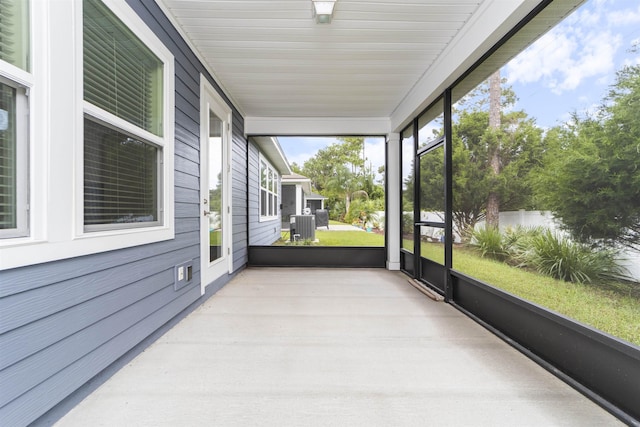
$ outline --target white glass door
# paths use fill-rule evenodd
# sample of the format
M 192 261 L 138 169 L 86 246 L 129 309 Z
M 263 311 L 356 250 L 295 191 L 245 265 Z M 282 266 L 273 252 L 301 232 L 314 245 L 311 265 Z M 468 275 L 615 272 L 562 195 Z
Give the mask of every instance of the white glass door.
M 223 275 L 231 271 L 231 245 L 230 166 L 230 151 L 229 147 L 231 138 L 230 131 L 231 111 L 206 80 L 202 79 L 201 96 L 201 175 L 200 179 L 201 207 L 200 211 L 201 243 L 201 268 L 202 290 L 203 294 L 207 285 Z

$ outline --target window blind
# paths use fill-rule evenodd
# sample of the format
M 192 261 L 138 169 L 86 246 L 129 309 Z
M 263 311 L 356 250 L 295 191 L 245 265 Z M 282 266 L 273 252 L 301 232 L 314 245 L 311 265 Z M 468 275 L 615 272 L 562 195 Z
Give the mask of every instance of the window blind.
M 100 0 L 85 0 L 83 4 L 83 18 L 84 96 L 85 100 L 133 124 L 158 136 L 162 136 L 162 80 L 162 63 Z
M 135 223 L 138 227 L 144 223 L 158 223 L 158 164 L 159 148 L 85 118 L 84 125 L 84 214 L 85 226 L 105 224 L 120 224 Z
M 13 229 L 17 227 L 17 150 L 16 119 L 16 90 L 0 82 L 0 229 Z
M 0 59 L 18 67 L 26 71 L 30 71 L 29 58 L 29 29 L 28 8 L 29 2 L 24 0 L 0 0 Z
M 142 129 L 162 137 L 163 111 L 162 100 L 163 64 L 140 39 L 99 0 L 83 0 L 83 52 L 84 100 Z M 86 113 L 84 123 L 84 222 L 86 230 L 94 230 L 155 225 L 159 223 L 160 190 L 159 169 L 161 149 L 155 145 L 120 130 L 115 125 L 101 122 Z

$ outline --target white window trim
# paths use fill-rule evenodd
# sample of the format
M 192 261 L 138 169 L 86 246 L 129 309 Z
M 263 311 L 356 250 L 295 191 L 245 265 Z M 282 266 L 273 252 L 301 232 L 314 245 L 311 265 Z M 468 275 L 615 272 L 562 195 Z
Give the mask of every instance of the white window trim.
M 258 202 L 259 222 L 273 221 L 280 217 L 280 191 L 281 193 L 280 184 L 280 175 L 277 170 L 261 152 L 260 154 L 258 168 L 258 183 L 259 193 Z M 262 196 L 261 196 L 263 189 L 267 191 L 268 196 L 272 195 L 276 195 L 276 204 L 275 208 L 276 214 L 263 216 L 262 213 Z M 261 164 L 263 163 L 267 164 L 267 170 L 271 170 L 273 174 L 277 177 L 277 182 L 278 194 L 271 191 L 270 181 L 267 174 L 267 188 L 262 187 Z M 266 200 L 270 201 L 270 197 Z M 267 208 L 269 208 L 269 201 Z
M 0 230 L 0 239 L 4 240 L 18 238 L 28 236 L 29 232 L 29 202 L 28 198 L 29 190 L 29 162 L 28 158 L 29 152 L 29 122 L 30 108 L 28 100 L 31 85 L 27 86 L 19 83 L 15 77 L 5 77 L 5 73 L 1 71 L 0 82 L 16 90 L 16 123 L 17 121 L 16 134 L 17 138 L 16 143 L 16 208 L 16 228 L 4 229 Z M 0 63 L 0 70 L 4 71 L 5 66 L 10 64 Z
M 102 0 L 140 39 L 164 63 L 163 72 L 163 138 L 144 134 L 145 138 L 162 148 L 161 174 L 162 184 L 162 225 L 140 228 L 84 232 L 83 124 L 85 112 L 96 113 L 90 105 L 86 110 L 83 95 L 82 2 L 38 2 L 37 7 L 31 7 L 31 73 L 17 72 L 18 82 L 30 88 L 29 155 L 30 235 L 24 238 L 0 239 L 0 270 L 136 246 L 174 238 L 174 155 L 175 89 L 174 57 L 138 15 L 124 2 L 117 0 Z M 0 73 L 5 74 L 6 70 L 0 68 Z
M 30 205 L 29 195 L 30 191 L 29 165 L 31 161 L 29 158 L 31 141 L 33 137 L 33 128 L 29 119 L 33 114 L 34 105 L 33 90 L 35 83 L 33 68 L 34 46 L 33 37 L 30 37 L 29 53 L 32 70 L 28 71 L 0 60 L 0 77 L 8 81 L 8 85 L 26 90 L 26 96 L 18 94 L 16 100 L 16 114 L 27 113 L 27 116 L 21 118 L 19 122 L 17 146 L 16 152 L 17 156 L 17 208 L 23 212 L 17 212 L 17 228 L 0 231 L 0 249 L 2 241 L 13 241 L 17 239 L 22 239 L 28 236 L 31 221 L 29 217 Z M 29 24 L 31 33 L 35 32 L 38 23 L 34 18 L 35 13 L 30 11 Z M 30 4 L 27 10 L 33 9 Z

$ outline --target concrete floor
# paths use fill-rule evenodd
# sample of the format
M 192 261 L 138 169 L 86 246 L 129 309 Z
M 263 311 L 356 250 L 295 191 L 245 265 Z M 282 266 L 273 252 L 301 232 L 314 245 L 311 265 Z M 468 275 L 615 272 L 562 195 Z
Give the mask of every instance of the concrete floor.
M 211 299 L 157 341 L 59 421 L 58 426 L 457 426 L 584 426 L 620 424 L 615 418 L 450 306 L 430 300 L 408 284 L 402 273 L 368 269 L 266 269 L 247 269 Z

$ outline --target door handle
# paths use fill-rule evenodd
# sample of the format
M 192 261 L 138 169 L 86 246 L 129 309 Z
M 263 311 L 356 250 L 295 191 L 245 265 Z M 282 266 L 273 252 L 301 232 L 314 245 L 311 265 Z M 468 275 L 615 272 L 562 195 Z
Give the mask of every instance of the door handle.
M 207 216 L 210 215 L 211 212 L 209 211 L 204 210 L 203 212 L 203 216 Z
M 422 221 L 424 222 L 420 222 L 414 223 L 414 227 L 418 227 L 422 226 L 438 228 L 445 228 L 445 224 L 446 223 L 442 222 Z

